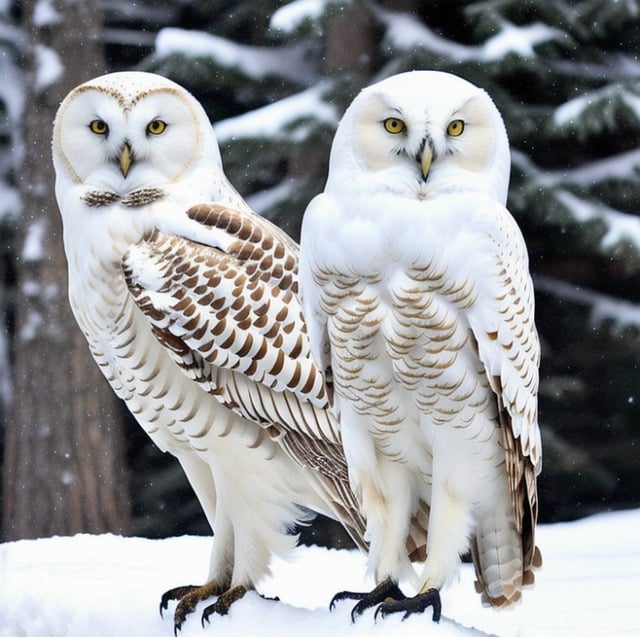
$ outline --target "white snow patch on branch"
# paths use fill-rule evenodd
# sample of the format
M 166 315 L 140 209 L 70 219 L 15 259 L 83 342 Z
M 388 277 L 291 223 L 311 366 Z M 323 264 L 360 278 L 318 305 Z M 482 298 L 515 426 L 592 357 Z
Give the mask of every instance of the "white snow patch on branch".
M 327 83 L 323 82 L 302 92 L 265 106 L 235 117 L 220 121 L 214 127 L 214 131 L 220 143 L 226 143 L 237 139 L 257 137 L 284 138 L 298 142 L 303 141 L 307 137 L 309 130 L 307 126 L 298 126 L 293 131 L 285 129 L 298 120 L 305 118 L 330 123 L 335 123 L 338 117 L 335 107 L 323 101 L 322 96 L 327 90 Z
M 20 122 L 23 111 L 25 96 L 25 90 L 23 74 L 7 55 L 0 55 L 0 77 L 2 77 L 0 84 L 0 98 L 7 112 L 10 122 L 14 124 Z M 0 32 L 0 41 L 5 34 Z
M 54 6 L 50 0 L 38 0 L 34 9 L 33 16 L 33 22 L 34 26 L 39 28 L 54 25 L 59 23 L 61 19 L 61 16 L 59 12 Z
M 3 182 L 0 182 L 0 219 L 9 218 L 13 219 L 17 217 L 21 211 L 22 206 L 19 194 L 16 188 L 10 186 Z
M 250 208 L 260 214 L 263 214 L 276 205 L 290 198 L 299 183 L 299 180 L 293 179 L 288 179 L 269 189 L 257 192 L 247 197 L 247 202 Z
M 602 240 L 602 248 L 608 248 L 621 241 L 627 240 L 640 250 L 640 217 L 624 213 L 599 203 L 582 199 L 569 192 L 560 190 L 557 194 L 558 199 L 567 207 L 576 220 L 582 222 L 592 220 L 602 220 L 608 229 Z
M 318 20 L 324 13 L 328 5 L 333 3 L 337 0 L 296 0 L 281 7 L 274 12 L 270 21 L 270 29 L 279 30 L 285 33 L 292 33 L 306 20 Z M 341 5 L 349 4 L 342 2 Z
M 640 305 L 624 300 L 615 298 L 584 287 L 568 283 L 548 276 L 536 275 L 534 279 L 534 287 L 538 290 L 580 305 L 590 307 L 590 316 L 589 320 L 591 325 L 598 325 L 606 321 L 612 321 L 616 327 L 633 326 L 640 328 Z
M 572 169 L 544 172 L 539 170 L 538 178 L 541 184 L 547 186 L 570 183 L 578 185 L 591 185 L 608 179 L 637 180 L 640 168 L 640 149 L 636 149 L 612 157 L 594 161 Z M 529 166 L 534 165 L 529 162 Z
M 557 108 L 554 113 L 553 118 L 555 126 L 563 126 L 577 122 L 587 108 L 598 101 L 605 100 L 610 100 L 616 97 L 620 97 L 624 102 L 634 113 L 636 117 L 640 120 L 640 96 L 617 85 L 611 85 L 599 90 L 586 93 L 568 101 Z
M 36 69 L 35 86 L 37 90 L 43 90 L 55 84 L 62 76 L 64 72 L 64 68 L 56 51 L 49 47 L 41 44 L 35 44 Z
M 43 245 L 46 227 L 46 220 L 42 217 L 32 222 L 27 229 L 25 240 L 22 252 L 22 260 L 30 262 L 41 260 L 44 254 L 44 249 Z
M 512 53 L 525 57 L 533 58 L 536 54 L 533 47 L 544 42 L 560 39 L 566 35 L 561 31 L 539 22 L 520 27 L 507 22 L 503 22 L 499 33 L 489 39 L 481 46 L 482 52 L 481 58 L 488 61 L 501 59 Z
M 40 329 L 44 322 L 43 316 L 38 312 L 32 309 L 27 315 L 25 321 L 20 330 L 20 339 L 24 342 L 29 342 L 35 340 L 37 337 Z
M 202 57 L 211 59 L 224 68 L 237 68 L 250 78 L 262 79 L 270 75 L 295 79 L 307 83 L 312 73 L 304 58 L 307 46 L 275 47 L 257 47 L 242 45 L 208 33 L 171 27 L 161 29 L 156 37 L 155 48 L 158 56 L 165 57 L 175 54 L 181 54 L 190 57 Z
M 440 36 L 426 26 L 421 22 L 407 13 L 396 13 L 379 9 L 376 13 L 386 26 L 386 32 L 385 37 L 393 47 L 403 50 L 419 47 L 423 47 L 429 50 L 457 61 L 462 61 L 479 57 L 480 53 L 480 47 L 461 45 Z
M 408 13 L 396 13 L 378 9 L 377 14 L 387 27 L 386 36 L 393 47 L 404 50 L 420 46 L 458 62 L 470 60 L 496 61 L 512 53 L 525 57 L 535 57 L 534 47 L 546 41 L 563 39 L 567 37 L 566 33 L 539 22 L 523 26 L 518 26 L 506 21 L 502 22 L 500 31 L 480 45 L 474 46 L 462 45 L 440 36 Z

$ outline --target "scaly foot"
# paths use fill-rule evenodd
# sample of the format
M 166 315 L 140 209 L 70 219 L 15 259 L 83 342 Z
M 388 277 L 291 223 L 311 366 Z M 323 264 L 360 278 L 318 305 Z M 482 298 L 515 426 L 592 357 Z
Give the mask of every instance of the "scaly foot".
M 204 609 L 202 616 L 202 624 L 204 628 L 205 621 L 209 622 L 209 616 L 212 614 L 226 615 L 229 611 L 231 605 L 241 598 L 246 594 L 247 590 L 244 586 L 236 586 L 231 588 L 220 594 L 215 603 L 210 605 Z
M 394 581 L 387 579 L 368 593 L 344 591 L 336 594 L 332 599 L 330 605 L 330 611 L 335 607 L 336 602 L 346 599 L 359 600 L 351 612 L 352 623 L 367 609 L 392 599 L 394 603 L 407 598 Z
M 199 602 L 224 593 L 225 588 L 221 586 L 214 580 L 213 580 L 201 586 L 189 585 L 176 587 L 165 592 L 162 596 L 160 604 L 160 615 L 168 608 L 168 604 L 170 600 L 179 600 L 174 615 L 174 635 L 176 635 L 181 628 L 188 614 L 192 613 Z
M 441 615 L 441 602 L 439 590 L 432 588 L 413 597 L 389 602 L 384 602 L 379 605 L 375 612 L 374 618 L 377 619 L 379 615 L 383 618 L 390 614 L 398 612 L 404 612 L 403 620 L 412 614 L 417 613 L 422 613 L 429 607 L 433 608 L 432 620 L 436 623 L 440 621 Z

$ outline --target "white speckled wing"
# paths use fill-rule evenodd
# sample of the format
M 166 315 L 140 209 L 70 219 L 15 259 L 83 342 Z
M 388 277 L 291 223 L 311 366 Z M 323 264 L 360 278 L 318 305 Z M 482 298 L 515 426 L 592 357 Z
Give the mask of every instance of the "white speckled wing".
M 156 231 L 129 250 L 123 262 L 126 281 L 134 300 L 150 321 L 155 335 L 186 375 L 228 408 L 265 428 L 298 463 L 317 472 L 330 501 L 338 508 L 341 518 L 361 547 L 364 528 L 357 503 L 350 489 L 338 423 L 329 408 L 329 396 L 324 376 L 313 361 L 303 316 L 297 297 L 297 246 L 281 230 L 256 215 L 209 203 L 189 209 L 188 215 L 203 224 L 223 229 L 232 237 L 227 251 Z

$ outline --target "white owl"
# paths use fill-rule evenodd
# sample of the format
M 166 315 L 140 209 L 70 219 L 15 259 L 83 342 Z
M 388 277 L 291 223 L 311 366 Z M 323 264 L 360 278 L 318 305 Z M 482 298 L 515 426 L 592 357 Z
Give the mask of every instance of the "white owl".
M 377 585 L 371 593 L 340 593 L 333 599 L 358 598 L 352 617 L 379 603 L 376 614 L 421 612 L 431 605 L 435 622 L 440 618 L 440 589 L 455 575 L 462 554 L 471 548 L 477 576 L 476 588 L 492 606 L 507 606 L 520 598 L 522 586 L 533 582 L 533 568 L 542 562 L 534 540 L 537 511 L 536 478 L 541 466 L 541 443 L 537 420 L 539 342 L 534 323 L 534 301 L 525 243 L 515 222 L 505 207 L 510 163 L 507 133 L 495 105 L 485 92 L 453 74 L 419 71 L 396 75 L 362 90 L 344 115 L 334 139 L 325 191 L 312 200 L 303 219 L 300 265 L 300 292 L 314 354 L 322 369 L 331 369 L 350 477 L 366 516 L 371 566 Z M 405 546 L 409 528 L 419 522 L 427 533 L 425 565 L 416 581 Z M 403 576 L 415 580 L 419 593 L 407 599 L 397 585 Z
M 53 128 L 53 157 L 56 173 L 56 195 L 63 222 L 71 308 L 96 361 L 113 388 L 158 447 L 177 456 L 215 532 L 208 582 L 203 586 L 178 587 L 163 595 L 161 609 L 172 599 L 180 599 L 174 618 L 176 632 L 199 600 L 219 596 L 202 616 L 227 612 L 230 605 L 268 573 L 270 556 L 285 553 L 296 542 L 290 528 L 309 518 L 309 508 L 340 520 L 362 548 L 364 525 L 350 487 L 338 427 L 329 410 L 324 379 L 311 360 L 309 344 L 296 295 L 298 247 L 281 230 L 251 212 L 224 176 L 218 146 L 203 108 L 184 88 L 154 74 L 125 72 L 100 77 L 74 88 L 61 104 Z

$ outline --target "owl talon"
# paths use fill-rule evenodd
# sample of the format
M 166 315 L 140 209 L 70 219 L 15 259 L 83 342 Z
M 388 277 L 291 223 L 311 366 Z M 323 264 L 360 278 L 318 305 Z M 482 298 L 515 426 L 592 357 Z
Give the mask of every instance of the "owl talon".
M 438 589 L 430 589 L 411 598 L 406 598 L 389 602 L 383 602 L 377 608 L 374 615 L 374 619 L 377 620 L 379 615 L 382 619 L 390 614 L 398 612 L 404 612 L 403 621 L 412 614 L 417 613 L 422 613 L 429 607 L 433 608 L 432 620 L 437 623 L 441 620 L 441 601 Z
M 330 610 L 333 610 L 337 602 L 345 599 L 358 600 L 358 602 L 353 608 L 351 612 L 352 623 L 366 610 L 389 599 L 396 601 L 404 600 L 407 598 L 394 581 L 387 579 L 369 592 L 357 592 L 343 591 L 336 594 L 332 599 L 330 605 Z
M 216 602 L 206 607 L 202 614 L 201 623 L 204 629 L 205 621 L 209 623 L 209 617 L 213 614 L 225 615 L 229 612 L 231 605 L 240 599 L 246 594 L 247 590 L 244 586 L 235 586 L 220 594 Z
M 174 635 L 177 635 L 188 615 L 194 611 L 199 602 L 222 594 L 224 590 L 215 580 L 201 586 L 189 585 L 176 587 L 167 591 L 162 595 L 160 605 L 160 614 L 163 615 L 163 610 L 167 610 L 169 601 L 174 600 L 179 600 L 174 615 Z
M 187 594 L 198 588 L 196 585 L 186 585 L 173 588 L 166 591 L 162 594 L 159 609 L 161 617 L 163 617 L 163 611 L 167 610 L 168 608 L 169 601 L 175 600 L 179 600 Z

